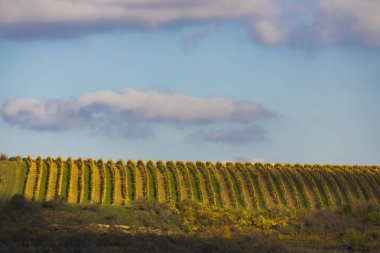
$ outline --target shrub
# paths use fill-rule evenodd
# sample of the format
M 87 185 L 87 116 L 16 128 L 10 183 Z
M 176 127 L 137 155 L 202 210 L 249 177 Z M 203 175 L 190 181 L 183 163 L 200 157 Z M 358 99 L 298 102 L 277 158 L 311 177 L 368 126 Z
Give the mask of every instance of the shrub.
M 63 205 L 65 201 L 61 199 L 57 199 L 59 200 L 55 200 L 47 201 L 43 202 L 42 207 L 45 208 L 53 209 L 57 209 Z
M 367 214 L 367 217 L 366 217 L 368 221 L 372 223 L 373 225 L 380 226 L 380 211 L 372 211 Z
M 1 153 L 0 156 L 0 160 L 8 160 L 8 156 L 4 153 Z
M 15 207 L 17 208 L 21 208 L 25 206 L 26 201 L 23 195 L 19 194 L 15 194 L 15 196 L 14 194 L 10 200 L 10 204 Z
M 342 235 L 342 240 L 347 249 L 353 251 L 363 251 L 363 252 L 368 250 L 366 244 L 365 238 L 363 234 L 354 229 L 348 229 L 344 231 Z

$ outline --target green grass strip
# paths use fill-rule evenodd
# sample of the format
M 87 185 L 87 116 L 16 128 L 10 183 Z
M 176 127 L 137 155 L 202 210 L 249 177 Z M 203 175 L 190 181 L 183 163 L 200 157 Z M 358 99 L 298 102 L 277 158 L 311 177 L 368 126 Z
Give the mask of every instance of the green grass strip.
M 105 172 L 105 168 L 104 163 L 103 161 L 97 162 L 97 167 L 99 171 L 100 183 L 99 181 L 100 187 L 99 186 L 100 192 L 100 203 L 104 203 L 105 194 L 106 190 L 105 187 L 106 189 L 105 183 L 106 185 Z
M 16 194 L 20 187 L 21 182 L 20 177 L 20 166 L 17 162 L 13 161 L 0 161 L 0 200 L 5 201 L 7 201 L 12 198 L 13 195 Z
M 43 201 L 45 200 L 48 184 L 49 173 L 50 171 L 48 166 L 46 162 L 44 161 L 43 160 L 41 171 L 40 169 L 41 182 L 40 189 L 37 200 L 39 201 Z
M 372 176 L 367 172 L 369 171 L 362 170 L 361 173 L 366 179 L 370 188 L 371 191 L 372 189 L 373 196 L 377 201 L 377 203 L 380 203 L 380 186 Z
M 27 179 L 29 171 L 29 167 L 25 161 L 21 161 L 19 164 L 20 172 L 20 183 L 17 192 L 19 194 L 24 195 L 25 190 L 27 181 Z
M 146 165 L 147 177 L 149 177 L 149 181 L 148 179 L 149 184 L 148 187 L 149 193 L 148 195 L 150 200 L 157 200 L 157 179 L 153 171 L 155 169 L 148 165 Z
M 239 167 L 235 165 L 239 170 L 238 170 L 244 182 L 244 187 L 245 187 L 249 197 L 250 205 L 250 209 L 258 209 L 257 192 L 255 192 L 254 185 L 248 173 L 248 168 L 246 168 L 250 165 L 245 165 L 241 164 Z
M 183 184 L 182 184 L 186 191 L 186 195 L 185 195 L 188 199 L 192 199 L 193 201 L 193 190 L 191 185 L 189 173 L 184 163 L 182 162 L 178 162 L 177 161 L 176 166 L 183 180 Z
M 362 193 L 366 201 L 368 201 L 370 199 L 370 195 L 368 191 L 370 189 L 367 189 L 363 183 L 363 180 L 359 177 L 358 177 L 360 172 L 354 172 L 352 176 L 352 178 L 355 178 Z
M 216 178 L 216 176 L 213 169 L 209 168 L 206 168 L 208 172 L 210 179 L 212 189 L 215 194 L 216 200 L 216 206 L 219 207 L 223 207 L 221 192 L 221 187 L 218 182 Z
M 162 180 L 163 185 L 162 185 L 164 192 L 164 198 L 162 201 L 170 202 L 170 188 L 169 184 L 168 172 L 166 168 L 166 166 L 162 161 L 158 161 L 156 162 L 156 166 L 158 169 L 158 173 L 160 173 Z
M 122 205 L 123 205 L 127 202 L 128 202 L 127 192 L 127 176 L 125 167 L 123 163 L 121 162 L 120 164 L 119 161 L 116 165 L 117 170 L 120 175 L 121 183 L 121 189 L 122 201 Z
M 179 200 L 179 190 L 177 185 L 176 182 L 174 168 L 171 167 L 173 166 L 166 166 L 168 174 L 169 184 L 170 188 L 170 192 L 171 202 L 177 203 Z
M 273 172 L 273 168 L 269 168 L 271 169 L 264 169 L 267 171 L 268 175 L 272 182 L 274 188 L 276 192 L 281 204 L 283 205 L 287 205 L 288 204 L 286 199 L 284 195 L 284 193 L 280 186 L 280 184 L 277 177 L 276 176 Z
M 245 204 L 244 200 L 242 196 L 242 191 L 240 183 L 236 175 L 229 166 L 226 166 L 226 171 L 229 176 L 231 179 L 231 181 L 235 197 L 236 197 L 238 206 L 237 208 L 245 208 Z
M 105 182 L 105 198 L 103 204 L 109 205 L 113 203 L 113 174 L 111 168 L 107 165 L 105 165 L 104 168 L 105 168 L 104 172 Z
M 142 191 L 142 197 L 144 198 L 148 198 L 149 194 L 148 189 L 149 178 L 147 176 L 146 167 L 143 161 L 139 160 L 136 165 L 136 168 L 140 174 L 141 178 L 142 182 L 141 180 L 142 186 L 136 185 L 136 187 L 140 187 Z
M 274 168 L 271 166 L 269 168 L 265 165 L 260 165 L 256 167 L 256 168 L 261 175 L 261 177 L 265 186 L 263 187 L 266 187 L 266 192 L 268 195 L 268 201 L 270 197 L 271 201 L 272 199 L 272 203 L 271 204 L 275 206 L 279 204 L 280 204 L 279 196 L 278 195 L 275 189 L 274 184 L 272 181 L 272 179 L 268 173 L 268 169 Z
M 339 179 L 332 170 L 331 173 L 330 171 L 331 175 L 332 178 L 335 182 L 340 192 L 343 199 L 343 204 L 349 204 L 349 199 L 346 191 L 342 185 L 342 183 Z
M 267 170 L 268 175 L 271 179 L 273 184 L 273 186 L 276 192 L 281 204 L 286 206 L 288 203 L 287 199 L 285 197 L 285 193 L 283 189 L 281 189 L 281 186 L 278 178 L 276 174 L 273 170 L 276 170 L 273 168 L 271 168 Z
M 83 203 L 85 204 L 89 204 L 91 199 L 91 165 L 86 163 L 85 162 L 84 168 L 83 166 L 84 170 L 83 176 L 84 174 L 84 181 L 83 179 L 84 184 L 83 189 Z
M 287 199 L 288 205 L 289 207 L 300 208 L 301 206 L 301 204 L 298 196 L 296 187 L 291 177 L 287 171 L 286 170 L 286 166 L 282 166 L 278 168 L 277 167 L 278 174 L 282 179 L 284 187 L 288 193 L 288 201 Z
M 194 167 L 192 166 L 186 166 L 186 167 L 188 170 L 190 178 L 190 182 L 193 190 L 193 197 L 194 201 L 201 201 L 202 199 L 201 193 L 200 190 L 199 183 L 195 174 Z
M 306 168 L 304 167 L 298 168 L 300 167 L 296 167 L 296 169 L 300 179 L 303 181 L 303 185 L 306 187 L 306 191 L 307 191 L 309 195 L 310 205 L 309 207 L 319 209 L 323 207 L 323 201 L 314 183 L 310 177 L 306 172 Z
M 335 207 L 337 206 L 340 206 L 342 203 L 342 197 L 338 187 L 336 184 L 336 183 L 332 177 L 331 172 L 321 167 L 317 167 L 317 169 L 320 173 L 320 174 L 324 179 L 327 185 L 332 196 L 333 202 L 335 202 L 331 205 Z
M 258 175 L 252 172 L 251 169 L 246 168 L 248 169 L 248 174 L 250 177 L 254 186 L 255 193 L 257 193 L 258 204 L 259 209 L 265 209 L 266 207 L 265 202 L 264 195 L 259 185 L 259 179 Z
M 36 165 L 35 178 L 33 189 L 33 193 L 32 200 L 35 201 L 38 197 L 39 192 L 37 192 L 39 188 L 38 189 L 39 183 L 40 179 L 41 181 L 40 173 L 41 175 L 41 170 L 40 166 L 38 162 L 36 162 L 35 167 Z
M 224 165 L 220 163 L 216 163 L 215 167 L 218 174 L 219 175 L 223 185 L 223 189 L 225 194 L 227 198 L 225 201 L 229 203 L 229 205 L 231 208 L 235 208 L 237 207 L 237 203 L 236 199 L 234 195 L 233 189 L 227 173 L 226 169 Z
M 291 180 L 293 180 L 295 186 L 298 193 L 298 196 L 301 203 L 301 205 L 303 208 L 307 208 L 308 207 L 308 203 L 306 197 L 306 195 L 302 186 L 298 179 L 294 173 L 296 172 L 291 169 L 287 169 L 286 167 L 285 171 L 286 169 L 291 177 Z
M 85 166 L 82 160 L 82 163 L 81 163 L 77 161 L 75 162 L 74 162 L 77 167 L 78 171 L 77 188 L 77 203 L 81 203 L 81 199 L 83 192 L 82 192 L 84 184 L 83 186 L 84 175 L 83 177 L 84 172 L 84 168 Z
M 309 175 L 309 176 L 313 182 L 319 195 L 322 200 L 322 207 L 329 207 L 331 204 L 328 199 L 327 194 L 323 189 L 321 182 L 319 180 L 315 179 L 313 173 L 310 173 L 309 169 L 305 169 L 305 173 Z
M 132 201 L 136 199 L 136 195 L 135 180 L 135 176 L 133 170 L 130 165 L 127 165 L 126 168 L 126 176 L 127 180 L 126 181 L 127 185 L 127 189 L 128 199 Z
M 70 175 L 71 171 L 67 162 L 63 162 L 62 173 L 62 184 L 61 188 L 62 196 L 61 196 L 62 198 L 67 200 L 68 199 L 68 195 L 70 182 Z
M 356 182 L 348 170 L 345 170 L 347 169 L 343 167 L 339 169 L 340 174 L 345 180 L 349 186 L 350 194 L 351 192 L 352 199 L 361 199 L 362 197 L 360 189 Z
M 375 167 L 374 165 L 373 168 L 364 169 L 366 170 L 366 171 L 373 179 L 377 184 L 378 185 L 380 186 L 380 171 L 378 171 Z M 355 172 L 354 169 L 353 172 Z
M 198 172 L 198 174 L 200 178 L 202 190 L 204 190 L 204 196 L 208 198 L 204 198 L 204 200 L 207 199 L 207 203 L 211 205 L 215 205 L 214 198 L 213 190 L 211 184 L 210 179 L 206 170 L 206 165 L 202 162 L 196 162 L 196 168 Z

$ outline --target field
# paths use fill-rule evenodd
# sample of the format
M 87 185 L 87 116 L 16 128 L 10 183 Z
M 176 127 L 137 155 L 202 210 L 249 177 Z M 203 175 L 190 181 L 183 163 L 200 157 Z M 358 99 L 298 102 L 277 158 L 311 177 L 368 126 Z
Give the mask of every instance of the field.
M 34 160 L 29 158 L 0 161 L 0 252 L 269 252 L 332 252 L 380 252 L 380 168 L 376 166 L 354 166 L 246 163 L 176 162 L 113 161 L 73 159 L 66 160 L 38 157 Z
M 18 193 L 25 192 L 23 188 L 23 183 L 26 179 L 25 174 L 26 176 L 26 164 L 20 164 L 15 162 L 9 161 L 1 161 L 0 164 L 0 199 L 7 200 L 11 198 L 14 194 Z
M 137 161 L 124 162 L 120 160 L 115 164 L 112 160 L 105 163 L 101 158 L 98 161 L 68 158 L 66 162 L 59 159 L 43 159 L 39 156 L 35 161 L 30 158 L 16 161 L 2 161 L 0 169 L 1 176 L 0 193 L 1 198 L 7 200 L 17 193 L 23 195 L 28 199 L 38 201 L 61 199 L 73 204 L 127 205 L 136 200 L 144 199 L 163 203 L 166 202 L 175 204 L 185 200 L 189 200 L 221 208 L 230 208 L 240 210 L 263 210 L 278 207 L 309 209 L 313 210 L 346 206 L 354 206 L 359 204 L 368 203 L 379 205 L 380 201 L 380 166 L 353 166 L 284 164 L 254 163 L 234 163 L 188 162 Z

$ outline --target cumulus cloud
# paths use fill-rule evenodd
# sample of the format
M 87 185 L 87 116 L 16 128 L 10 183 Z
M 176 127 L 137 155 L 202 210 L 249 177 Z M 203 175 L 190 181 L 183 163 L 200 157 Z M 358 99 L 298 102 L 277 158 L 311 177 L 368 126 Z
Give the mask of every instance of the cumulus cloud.
M 256 125 L 251 126 L 242 128 L 222 128 L 218 129 L 200 130 L 195 133 L 193 137 L 200 139 L 207 142 L 222 143 L 240 144 L 249 143 L 256 141 L 262 141 L 267 139 L 266 134 L 266 130 L 260 126 Z
M 201 98 L 178 93 L 161 93 L 155 90 L 139 91 L 132 88 L 127 88 L 120 92 L 108 91 L 100 91 L 85 94 L 75 99 L 67 100 L 63 99 L 43 100 L 29 98 L 12 100 L 3 105 L 1 112 L 3 119 L 10 124 L 24 128 L 42 131 L 48 130 L 57 131 L 75 128 L 87 128 L 122 136 L 129 137 L 137 136 L 144 137 L 154 136 L 150 126 L 154 124 L 189 125 L 208 125 L 225 123 L 244 124 L 253 124 L 262 119 L 273 114 L 261 106 L 250 102 L 237 101 L 224 97 L 211 97 Z
M 146 30 L 172 26 L 182 27 L 191 24 L 209 24 L 238 23 L 244 26 L 255 41 L 267 45 L 285 45 L 306 47 L 332 45 L 358 45 L 368 47 L 380 47 L 380 1 L 372 0 L 313 0 L 309 1 L 299 0 L 286 1 L 272 0 L 194 0 L 83 0 L 79 1 L 67 0 L 0 0 L 0 33 L 3 37 L 11 39 L 58 38 L 66 38 L 82 36 L 90 33 L 132 28 Z M 188 38 L 192 41 L 203 35 L 199 34 Z

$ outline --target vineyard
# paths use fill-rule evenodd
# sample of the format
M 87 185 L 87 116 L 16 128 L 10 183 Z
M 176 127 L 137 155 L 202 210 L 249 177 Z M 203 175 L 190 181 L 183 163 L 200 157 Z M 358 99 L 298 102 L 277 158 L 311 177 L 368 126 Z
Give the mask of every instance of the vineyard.
M 278 206 L 308 209 L 321 209 L 363 203 L 380 204 L 380 166 L 353 166 L 284 164 L 227 162 L 227 163 L 167 161 L 126 161 L 119 160 L 116 162 L 90 159 L 84 160 L 80 158 L 76 160 L 69 158 L 65 161 L 61 158 L 53 159 L 48 156 L 46 160 L 39 157 L 34 160 L 29 157 L 15 161 L 5 161 L 9 164 L 8 172 L 13 170 L 12 181 L 6 180 L 8 174 L 6 168 L 1 167 L 1 177 L 0 192 L 1 196 L 19 193 L 29 200 L 40 201 L 47 201 L 57 199 L 63 199 L 70 203 L 114 205 L 125 205 L 139 199 L 144 199 L 153 201 L 175 203 L 185 200 L 189 200 L 223 208 L 258 210 L 268 209 Z M 5 182 L 9 183 L 9 187 L 4 186 Z

